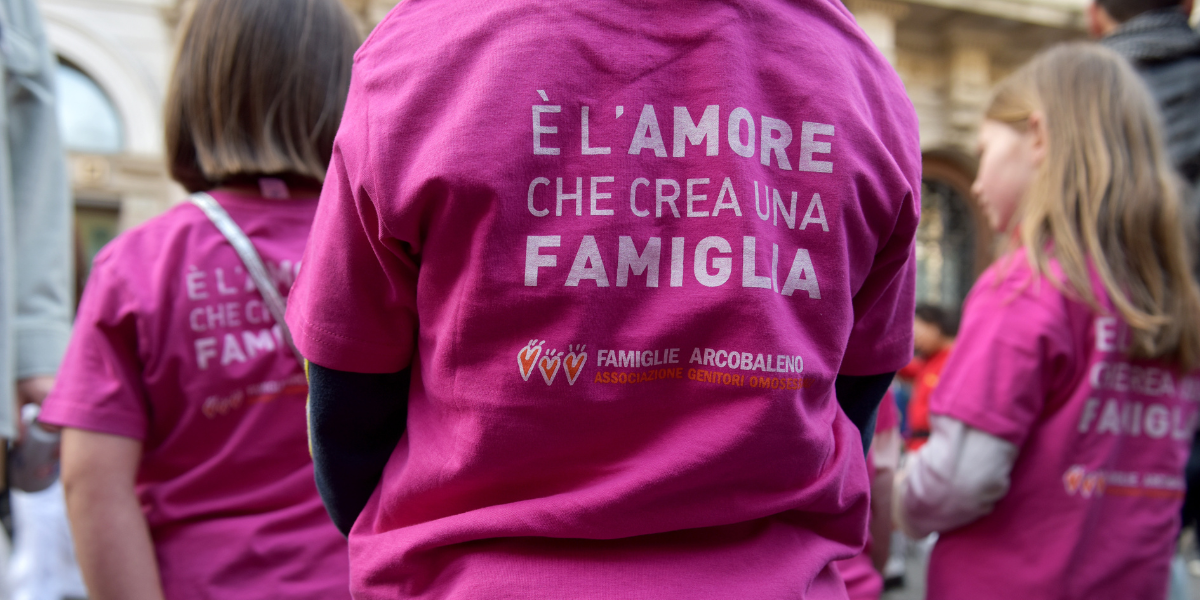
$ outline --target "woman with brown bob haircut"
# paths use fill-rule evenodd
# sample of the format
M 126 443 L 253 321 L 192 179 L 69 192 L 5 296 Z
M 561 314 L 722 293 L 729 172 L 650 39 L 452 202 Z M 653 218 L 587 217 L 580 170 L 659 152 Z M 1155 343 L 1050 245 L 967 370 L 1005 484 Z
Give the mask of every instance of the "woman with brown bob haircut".
M 182 22 L 176 66 L 166 104 L 167 155 L 172 176 L 192 192 L 205 192 L 249 238 L 265 266 L 271 283 L 260 289 L 230 243 L 201 209 L 186 202 L 118 237 L 97 255 L 57 383 L 41 414 L 42 423 L 63 427 L 62 473 L 79 561 L 92 599 L 349 599 L 347 545 L 326 514 L 316 490 L 306 440 L 304 373 L 260 290 L 274 287 L 285 296 L 297 272 L 347 95 L 352 57 L 360 39 L 352 19 L 338 0 L 197 0 Z

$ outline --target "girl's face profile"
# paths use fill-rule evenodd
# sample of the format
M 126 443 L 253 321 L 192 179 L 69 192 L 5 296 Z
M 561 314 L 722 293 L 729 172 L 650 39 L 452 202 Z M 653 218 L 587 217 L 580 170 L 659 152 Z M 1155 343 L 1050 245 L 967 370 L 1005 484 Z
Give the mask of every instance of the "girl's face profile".
M 1012 219 L 1033 178 L 1038 163 L 1033 130 L 1022 132 L 1006 124 L 992 120 L 985 120 L 980 130 L 978 146 L 979 158 L 979 169 L 971 190 L 983 208 L 992 228 L 997 231 L 1005 231 L 1013 224 Z

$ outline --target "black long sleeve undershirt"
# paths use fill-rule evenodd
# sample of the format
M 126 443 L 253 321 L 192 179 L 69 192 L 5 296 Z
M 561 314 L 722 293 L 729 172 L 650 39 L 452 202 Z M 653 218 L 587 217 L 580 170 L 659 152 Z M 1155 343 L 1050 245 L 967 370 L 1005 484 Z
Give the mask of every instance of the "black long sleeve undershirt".
M 346 535 L 371 496 L 392 453 L 406 429 L 410 370 L 387 374 L 369 374 L 346 372 L 325 368 L 310 362 L 308 366 L 310 442 L 318 491 L 335 525 Z
M 406 428 L 410 369 L 388 374 L 368 374 L 338 371 L 309 363 L 309 428 L 317 488 L 332 519 L 340 531 L 347 535 L 375 489 L 385 466 Z M 869 448 L 873 435 L 878 406 L 895 373 L 870 376 L 837 376 L 835 390 L 842 409 L 860 430 L 864 452 Z
M 849 419 L 860 431 L 864 454 L 868 451 L 872 442 L 880 404 L 894 377 L 895 371 L 876 375 L 860 376 L 838 375 L 835 380 L 835 392 L 841 407 Z

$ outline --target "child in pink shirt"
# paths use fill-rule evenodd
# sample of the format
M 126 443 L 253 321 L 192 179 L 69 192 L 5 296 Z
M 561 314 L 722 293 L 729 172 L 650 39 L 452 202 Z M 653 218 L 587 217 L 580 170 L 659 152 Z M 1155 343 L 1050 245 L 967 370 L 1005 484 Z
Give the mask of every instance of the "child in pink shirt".
M 55 389 L 46 401 L 40 420 L 63 428 L 62 473 L 79 561 L 92 599 L 225 600 L 275 598 L 322 600 L 349 598 L 347 544 L 330 521 L 317 494 L 305 437 L 305 378 L 301 367 L 234 248 L 195 205 L 184 203 L 118 237 L 98 254 L 79 309 L 75 328 Z M 280 294 L 287 294 L 300 263 L 347 92 L 352 56 L 359 39 L 350 16 L 338 0 L 198 0 L 181 25 L 181 45 L 167 103 L 167 144 L 172 175 L 192 191 L 207 190 L 253 242 Z
M 288 319 L 302 353 L 312 362 L 314 450 L 320 485 L 349 536 L 355 598 L 532 598 L 543 599 L 846 598 L 832 561 L 860 553 L 866 538 L 869 482 L 861 433 L 839 407 L 838 379 L 883 375 L 883 387 L 912 354 L 913 262 L 921 161 L 914 112 L 898 78 L 839 0 L 692 2 L 506 0 L 470 3 L 410 0 L 397 5 L 356 55 L 354 82 Z M 340 508 L 344 469 L 321 469 L 333 429 L 384 451 L 384 459 L 347 513 Z M 368 376 L 411 372 L 403 389 Z M 389 445 L 381 422 L 400 414 Z M 329 385 L 330 377 L 364 382 L 361 387 Z M 338 426 L 374 414 L 358 428 Z
M 1118 55 L 1094 45 L 1070 44 L 1047 51 L 999 85 L 980 133 L 981 161 L 974 189 L 996 230 L 1011 232 L 1015 248 L 982 276 L 968 297 L 959 338 L 932 399 L 933 438 L 909 463 L 898 487 L 897 513 L 906 530 L 917 537 L 940 530 L 929 568 L 928 598 L 1123 599 L 1164 597 L 1184 489 L 1183 470 L 1197 421 L 1200 386 L 1195 370 L 1200 360 L 1200 291 L 1192 277 L 1180 193 L 1164 149 L 1153 102 L 1135 73 Z

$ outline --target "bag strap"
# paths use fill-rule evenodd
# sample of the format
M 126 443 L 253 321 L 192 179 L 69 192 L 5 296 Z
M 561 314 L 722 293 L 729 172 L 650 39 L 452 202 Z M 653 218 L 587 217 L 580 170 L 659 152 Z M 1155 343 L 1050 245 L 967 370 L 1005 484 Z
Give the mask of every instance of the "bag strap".
M 201 209 L 204 213 L 235 249 L 263 298 L 265 305 L 281 329 L 283 339 L 290 348 L 301 365 L 305 365 L 305 360 L 296 347 L 285 319 L 286 301 L 271 280 L 259 255 L 250 239 L 211 195 L 203 192 L 198 192 L 189 196 L 189 201 Z

